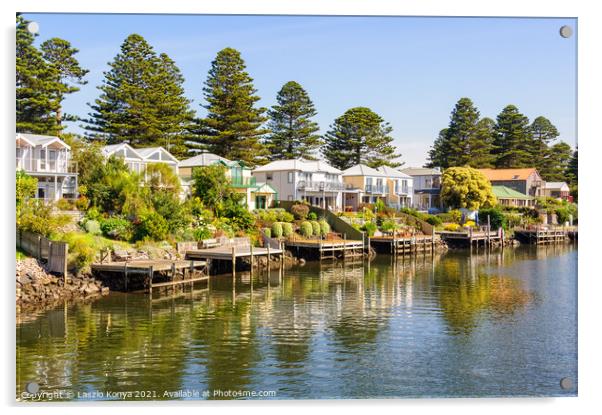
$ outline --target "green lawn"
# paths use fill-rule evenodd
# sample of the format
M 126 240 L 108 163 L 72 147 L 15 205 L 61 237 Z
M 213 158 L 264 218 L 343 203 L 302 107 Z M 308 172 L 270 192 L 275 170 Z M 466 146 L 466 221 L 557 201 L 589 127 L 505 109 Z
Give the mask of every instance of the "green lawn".
M 25 252 L 17 248 L 16 251 L 16 260 L 21 260 L 25 259 L 29 257 Z

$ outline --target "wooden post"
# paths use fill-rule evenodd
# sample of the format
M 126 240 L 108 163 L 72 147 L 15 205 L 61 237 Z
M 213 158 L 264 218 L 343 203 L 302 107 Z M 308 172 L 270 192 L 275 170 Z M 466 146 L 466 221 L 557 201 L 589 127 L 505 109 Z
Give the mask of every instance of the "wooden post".
M 64 253 L 63 262 L 64 260 L 63 267 L 64 267 L 63 270 L 64 284 L 66 287 L 67 283 L 67 278 L 68 258 L 68 244 L 65 243 L 64 246 Z
M 253 244 L 251 242 L 250 247 L 250 259 L 251 273 L 251 277 L 252 277 L 254 262 L 253 248 Z
M 433 226 L 432 231 L 432 235 L 431 248 L 433 253 L 434 253 L 435 245 L 435 229 Z
M 41 260 L 42 258 L 42 246 L 41 248 L 42 239 L 40 235 L 37 235 L 38 241 L 38 250 L 37 259 Z
M 344 233 L 344 237 L 343 252 L 343 258 L 345 261 L 346 257 L 347 250 L 346 237 L 346 233 Z M 333 253 L 333 261 L 334 259 L 334 251 Z
M 270 245 L 268 242 L 267 249 L 267 265 L 269 269 L 270 266 Z
M 235 246 L 232 246 L 232 270 L 233 282 L 235 281 L 236 265 L 236 251 Z
M 154 270 L 152 264 L 149 268 L 149 291 L 152 295 L 153 286 L 153 282 Z
M 124 272 L 125 288 L 126 292 L 128 289 L 128 276 L 127 267 L 128 265 L 127 260 L 124 264 Z
M 176 261 L 172 262 L 171 271 L 172 281 L 172 285 L 175 281 L 176 273 L 176 266 L 175 262 Z
M 487 242 L 489 248 L 490 246 L 490 215 L 487 215 Z

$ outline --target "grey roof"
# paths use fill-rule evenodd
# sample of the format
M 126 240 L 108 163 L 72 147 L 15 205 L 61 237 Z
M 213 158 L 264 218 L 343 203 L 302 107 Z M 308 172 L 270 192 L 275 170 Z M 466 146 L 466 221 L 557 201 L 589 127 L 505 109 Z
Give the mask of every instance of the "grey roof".
M 568 186 L 569 185 L 565 182 L 546 182 L 545 184 L 545 188 L 548 189 L 559 189 L 566 186 L 567 188 Z
M 262 166 L 257 167 L 252 171 L 257 172 L 284 171 L 320 172 L 335 174 L 341 174 L 342 172 L 324 161 L 320 160 L 309 160 L 298 158 L 299 159 L 277 160 Z
M 174 161 L 178 162 L 178 160 L 170 153 L 162 147 L 149 147 L 145 148 L 140 148 L 134 149 L 145 159 L 154 153 L 159 150 L 162 151 L 170 156 Z
M 389 166 L 382 166 L 377 169 L 377 170 L 383 173 L 388 177 L 411 179 L 411 176 L 396 169 Z
M 440 175 L 442 174 L 440 170 L 436 168 L 431 168 L 413 167 L 409 167 L 407 168 L 401 169 L 401 172 L 411 176 L 421 176 L 436 175 Z
M 343 171 L 343 176 L 366 176 L 383 177 L 387 177 L 385 174 L 375 169 L 363 164 L 358 164 L 347 169 Z
M 191 167 L 208 166 L 216 163 L 221 161 L 227 164 L 231 163 L 231 161 L 225 158 L 212 153 L 201 153 L 197 155 L 179 162 L 178 167 Z
M 66 147 L 70 148 L 66 143 L 56 136 L 41 135 L 25 133 L 17 133 L 16 138 L 22 137 L 31 143 L 35 145 L 41 145 L 43 146 L 51 143 L 56 141 L 61 143 Z
M 128 143 L 119 143 L 117 144 L 107 145 L 102 148 L 102 153 L 106 156 L 108 156 L 121 149 L 124 148 L 128 151 L 130 151 L 134 153 L 141 161 L 143 158 L 140 154 L 137 149 L 132 148 Z

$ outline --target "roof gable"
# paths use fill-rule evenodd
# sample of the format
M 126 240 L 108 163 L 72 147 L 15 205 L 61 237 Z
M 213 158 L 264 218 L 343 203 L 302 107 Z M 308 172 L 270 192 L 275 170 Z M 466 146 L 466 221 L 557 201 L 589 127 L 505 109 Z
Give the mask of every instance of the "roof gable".
M 383 177 L 387 177 L 384 173 L 379 171 L 364 164 L 358 164 L 347 169 L 343 171 L 342 176 L 362 176 Z
M 142 157 L 145 160 L 153 162 L 153 161 L 160 162 L 170 161 L 178 163 L 178 159 L 176 158 L 170 153 L 162 147 L 151 147 L 147 148 L 141 148 L 135 149 Z
M 518 180 L 520 181 L 527 180 L 531 175 L 536 174 L 539 179 L 539 174 L 535 168 L 518 168 L 516 169 L 478 169 L 479 172 L 483 173 L 488 180 L 493 181 L 509 181 Z
M 506 186 L 492 186 L 492 190 L 497 199 L 514 199 L 527 200 L 531 200 L 534 198 Z

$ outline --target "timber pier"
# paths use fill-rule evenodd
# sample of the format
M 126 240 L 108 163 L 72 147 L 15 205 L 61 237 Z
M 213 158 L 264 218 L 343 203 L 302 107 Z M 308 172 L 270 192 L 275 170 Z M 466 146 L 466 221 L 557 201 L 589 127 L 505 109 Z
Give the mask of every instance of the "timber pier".
M 435 232 L 431 235 L 416 235 L 409 237 L 393 233 L 370 237 L 369 239 L 369 243 L 377 252 L 384 253 L 389 253 L 393 255 L 401 255 L 434 252 L 437 242 L 437 241 L 441 239 L 436 237 Z
M 564 243 L 571 240 L 577 240 L 577 227 L 565 227 L 543 226 L 536 226 L 536 227 L 516 229 L 514 231 L 515 238 L 522 243 L 539 245 Z
M 339 259 L 348 260 L 363 259 L 366 245 L 364 240 L 348 240 L 345 235 L 332 234 L 324 238 L 302 238 L 292 237 L 284 242 L 285 247 L 290 250 L 295 252 L 297 256 L 308 260 L 315 259 L 323 260 L 332 259 L 332 260 Z
M 478 248 L 479 246 L 488 247 L 500 243 L 503 247 L 504 237 L 503 229 L 492 231 L 488 226 L 484 226 L 476 231 L 472 228 L 461 231 L 438 231 L 437 233 L 443 241 L 444 240 L 449 245 L 474 247 Z

